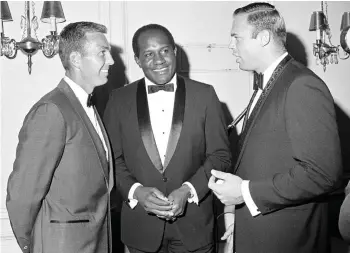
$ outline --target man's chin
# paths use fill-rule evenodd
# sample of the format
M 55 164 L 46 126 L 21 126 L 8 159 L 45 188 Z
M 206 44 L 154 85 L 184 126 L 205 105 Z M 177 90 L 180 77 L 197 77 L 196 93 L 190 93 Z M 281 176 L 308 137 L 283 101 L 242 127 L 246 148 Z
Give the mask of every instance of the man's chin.
M 252 71 L 250 69 L 240 63 L 237 65 L 239 65 L 239 69 L 243 71 Z

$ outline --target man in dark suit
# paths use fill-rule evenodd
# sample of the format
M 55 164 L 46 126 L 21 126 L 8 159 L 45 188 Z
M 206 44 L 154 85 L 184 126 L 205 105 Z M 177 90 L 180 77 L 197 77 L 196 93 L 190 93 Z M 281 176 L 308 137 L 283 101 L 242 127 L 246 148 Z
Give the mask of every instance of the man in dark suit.
M 104 120 L 112 145 L 115 161 L 115 170 L 117 185 L 125 201 L 122 208 L 121 228 L 122 240 L 132 252 L 213 252 L 213 195 L 207 186 L 211 169 L 224 171 L 231 166 L 228 140 L 221 105 L 212 86 L 194 81 L 175 74 L 176 64 L 176 47 L 171 33 L 163 26 L 153 24 L 140 27 L 133 36 L 134 59 L 146 77 L 113 92 L 107 105 Z
M 259 74 L 264 74 L 259 79 L 262 86 L 255 91 L 247 109 L 246 120 L 238 145 L 239 152 L 233 174 L 212 171 L 212 176 L 208 185 L 227 208 L 233 209 L 235 204 L 235 249 L 237 253 L 257 252 L 272 253 L 291 253 L 330 252 L 327 225 L 327 203 L 322 198 L 336 187 L 342 172 L 340 147 L 333 99 L 325 83 L 310 70 L 293 59 L 286 51 L 286 31 L 284 21 L 275 7 L 267 3 L 253 3 L 234 11 L 231 34 L 232 40 L 230 46 L 241 69 L 247 71 L 254 71 Z M 216 180 L 221 180 L 219 185 Z
M 87 105 L 88 95 L 92 93 L 94 87 L 105 84 L 107 80 L 109 66 L 114 63 L 110 53 L 110 47 L 104 34 L 108 31 L 105 26 L 90 22 L 78 22 L 67 25 L 60 34 L 59 53 L 63 65 L 66 71 L 65 76 L 57 87 L 40 99 L 31 109 L 25 119 L 19 134 L 19 141 L 13 171 L 9 178 L 8 184 L 7 207 L 12 228 L 21 249 L 26 253 L 111 253 L 110 192 L 113 186 L 113 176 L 110 147 L 105 130 L 94 107 Z

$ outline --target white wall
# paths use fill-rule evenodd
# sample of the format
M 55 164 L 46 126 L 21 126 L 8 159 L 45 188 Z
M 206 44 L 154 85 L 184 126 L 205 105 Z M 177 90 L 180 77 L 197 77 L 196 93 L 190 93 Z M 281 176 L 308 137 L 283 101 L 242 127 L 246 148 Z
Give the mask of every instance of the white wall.
M 132 82 L 143 75 L 134 62 L 131 44 L 132 35 L 140 26 L 149 23 L 159 23 L 165 25 L 173 34 L 177 43 L 184 46 L 183 50 L 187 56 L 190 64 L 190 76 L 195 79 L 211 83 L 215 88 L 221 101 L 227 105 L 230 114 L 234 119 L 248 102 L 251 91 L 250 76 L 245 72 L 238 70 L 234 58 L 226 47 L 229 41 L 231 22 L 231 16 L 234 9 L 249 2 L 236 2 L 232 1 L 222 2 L 199 2 L 96 2 L 92 1 L 84 2 L 63 1 L 62 4 L 67 21 L 62 24 L 58 24 L 58 32 L 62 27 L 70 22 L 85 20 L 99 22 L 105 24 L 109 29 L 108 37 L 112 45 L 122 49 L 120 55 L 121 61 L 125 67 L 125 73 L 128 80 Z M 1 229 L 0 238 L 3 252 L 20 252 L 13 238 L 6 212 L 5 205 L 7 179 L 11 172 L 18 140 L 17 136 L 25 116 L 32 105 L 41 97 L 56 86 L 64 74 L 58 55 L 51 59 L 45 58 L 40 51 L 33 58 L 32 75 L 27 74 L 27 58 L 19 51 L 16 59 L 10 60 L 4 57 L 0 57 L 0 99 L 1 109 L 0 113 L 1 163 L 0 211 Z M 311 12 L 320 9 L 320 2 L 283 2 L 273 1 L 284 17 L 287 25 L 287 30 L 297 38 L 298 43 L 289 45 L 304 51 L 302 57 L 306 58 L 306 64 L 328 84 L 337 105 L 343 112 L 345 122 L 349 122 L 350 112 L 350 59 L 345 61 L 339 60 L 339 65 L 327 65 L 327 71 L 323 72 L 322 66 L 316 66 L 312 51 L 312 44 L 315 40 L 316 35 L 308 30 Z M 328 5 L 329 22 L 332 30 L 334 44 L 339 44 L 339 31 L 341 15 L 345 11 L 350 11 L 350 2 L 336 2 L 330 1 Z M 5 34 L 17 41 L 21 40 L 20 16 L 24 14 L 24 2 L 8 2 L 14 21 L 4 23 Z M 39 22 L 38 38 L 40 39 L 47 34 L 50 25 Z M 36 14 L 40 17 L 43 2 L 36 1 L 35 6 Z M 216 45 L 210 53 L 206 47 L 210 44 Z

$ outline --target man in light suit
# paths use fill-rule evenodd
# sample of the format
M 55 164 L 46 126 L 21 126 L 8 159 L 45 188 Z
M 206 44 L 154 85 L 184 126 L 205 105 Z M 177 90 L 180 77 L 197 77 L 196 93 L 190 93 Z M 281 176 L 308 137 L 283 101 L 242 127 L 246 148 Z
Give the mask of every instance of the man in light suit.
M 105 26 L 90 22 L 78 22 L 67 25 L 60 34 L 59 53 L 63 65 L 66 71 L 65 76 L 60 82 L 57 87 L 40 99 L 30 110 L 25 119 L 19 134 L 19 140 L 14 167 L 8 182 L 7 208 L 12 228 L 19 245 L 24 253 L 111 253 L 110 198 L 109 194 L 113 186 L 113 173 L 111 161 L 111 152 L 106 132 L 94 107 L 87 105 L 88 95 L 92 93 L 95 87 L 107 83 L 108 69 L 114 62 L 110 53 L 110 47 L 104 34 L 108 31 Z
M 286 50 L 286 31 L 284 21 L 275 7 L 267 3 L 253 3 L 236 10 L 233 15 L 233 23 L 231 33 L 232 40 L 230 46 L 241 69 L 247 71 L 254 71 L 258 74 L 264 74 L 258 78 L 260 86 L 255 92 L 248 106 L 245 121 L 238 145 L 239 154 L 232 174 L 213 171 L 209 186 L 225 206 L 232 209 L 236 205 L 235 216 L 235 249 L 237 253 L 255 252 L 272 253 L 326 253 L 330 252 L 327 224 L 327 203 L 323 197 L 336 188 L 342 173 L 341 154 L 333 99 L 325 83 L 310 70 L 292 58 Z M 221 180 L 219 185 L 216 180 Z
M 113 92 L 107 105 L 104 120 L 111 141 L 115 159 L 116 184 L 120 191 L 124 200 L 121 217 L 121 228 L 122 240 L 132 253 L 145 252 L 213 252 L 213 196 L 207 185 L 212 169 L 226 171 L 231 165 L 228 139 L 221 105 L 212 86 L 194 81 L 176 74 L 176 49 L 173 37 L 165 27 L 153 24 L 140 27 L 133 36 L 134 59 L 144 73 L 145 77 Z

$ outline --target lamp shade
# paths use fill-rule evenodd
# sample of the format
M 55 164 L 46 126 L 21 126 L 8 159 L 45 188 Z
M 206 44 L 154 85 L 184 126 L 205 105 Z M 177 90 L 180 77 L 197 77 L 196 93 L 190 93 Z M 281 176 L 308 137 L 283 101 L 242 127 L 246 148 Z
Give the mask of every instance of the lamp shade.
M 11 14 L 7 1 L 0 1 L 1 5 L 0 3 L 0 12 L 1 16 L 0 16 L 3 21 L 13 21 L 12 18 Z
M 340 29 L 341 31 L 350 26 L 350 12 L 344 12 L 342 16 L 341 26 Z
M 44 1 L 41 18 L 42 23 L 43 22 L 48 23 L 52 22 L 50 20 L 51 17 L 55 17 L 56 19 L 56 23 L 61 23 L 66 21 L 65 18 L 63 11 L 62 6 L 60 1 Z
M 309 31 L 315 31 L 318 29 L 323 30 L 327 29 L 328 25 L 327 20 L 323 12 L 321 11 L 314 11 L 311 16 Z

